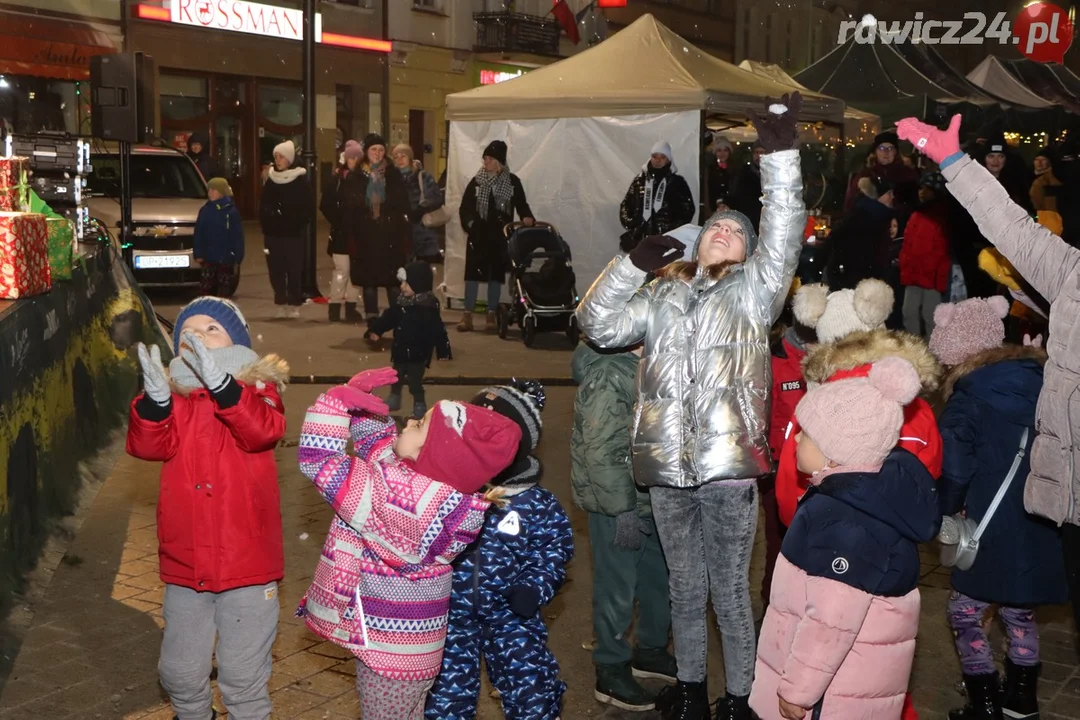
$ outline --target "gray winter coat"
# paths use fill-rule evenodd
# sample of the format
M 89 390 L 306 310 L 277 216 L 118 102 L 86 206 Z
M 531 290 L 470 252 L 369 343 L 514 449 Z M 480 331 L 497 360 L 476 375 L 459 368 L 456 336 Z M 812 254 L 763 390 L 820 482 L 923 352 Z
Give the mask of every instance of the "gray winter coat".
M 965 156 L 942 170 L 951 194 L 968 210 L 983 235 L 996 246 L 1030 285 L 1051 303 L 1044 380 L 1036 411 L 1036 436 L 1030 454 L 1031 470 L 1025 486 L 1025 506 L 1028 511 L 1057 522 L 1080 525 L 1080 477 L 1076 472 L 1080 451 L 1080 252 L 1034 221 L 1024 209 L 1011 200 L 1007 191 L 984 167 Z
M 767 402 L 771 382 L 769 329 L 781 311 L 797 265 L 806 218 L 798 151 L 788 150 L 763 156 L 761 166 L 764 206 L 759 244 L 747 260 L 718 281 L 700 271 L 692 283 L 677 279 L 659 279 L 642 288 L 646 273 L 635 267 L 628 257 L 616 257 L 590 288 L 577 310 L 578 325 L 595 344 L 605 348 L 625 347 L 644 341 L 644 353 L 637 372 L 635 417 L 632 430 L 634 474 L 637 483 L 650 486 L 695 487 L 714 480 L 754 478 L 770 470 Z M 711 224 L 710 220 L 699 235 L 698 241 Z

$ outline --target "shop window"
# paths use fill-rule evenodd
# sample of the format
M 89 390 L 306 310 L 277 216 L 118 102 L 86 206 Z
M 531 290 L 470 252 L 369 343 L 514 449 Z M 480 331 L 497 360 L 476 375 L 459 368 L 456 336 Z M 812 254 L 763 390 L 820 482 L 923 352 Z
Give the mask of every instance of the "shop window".
M 216 78 L 213 83 L 215 107 L 217 111 L 234 111 L 242 106 L 247 100 L 247 86 L 245 82 L 230 78 Z
M 163 73 L 159 76 L 158 85 L 162 118 L 169 120 L 185 120 L 205 115 L 209 112 L 208 81 L 204 78 L 181 75 L 171 75 Z
M 65 81 L 26 76 L 0 75 L 0 119 L 17 133 L 33 133 L 46 131 L 78 134 L 83 128 L 82 110 L 85 104 L 81 95 L 84 85 L 73 81 Z M 89 124 L 88 113 L 85 125 Z
M 267 122 L 282 126 L 295 126 L 303 124 L 303 93 L 299 87 L 295 87 L 267 85 L 260 85 L 258 89 L 258 108 L 260 117 Z

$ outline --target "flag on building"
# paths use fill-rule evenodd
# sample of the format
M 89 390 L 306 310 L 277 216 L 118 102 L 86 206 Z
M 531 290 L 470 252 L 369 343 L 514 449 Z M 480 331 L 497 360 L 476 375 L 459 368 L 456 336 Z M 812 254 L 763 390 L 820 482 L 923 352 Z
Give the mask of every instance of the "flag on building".
M 576 17 L 565 0 L 557 0 L 551 12 L 568 37 L 576 46 L 580 41 L 580 36 L 578 30 Z

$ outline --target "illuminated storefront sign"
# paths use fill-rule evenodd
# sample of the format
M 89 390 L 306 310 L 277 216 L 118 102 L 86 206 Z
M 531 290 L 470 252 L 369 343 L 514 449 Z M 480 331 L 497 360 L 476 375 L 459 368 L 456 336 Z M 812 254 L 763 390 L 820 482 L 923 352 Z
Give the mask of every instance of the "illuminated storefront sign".
M 491 70 L 480 69 L 480 85 L 491 85 L 496 84 L 519 77 L 525 73 L 522 69 L 515 72 L 510 72 Z
M 303 11 L 296 9 L 239 0 L 173 0 L 169 8 L 147 5 L 136 5 L 133 11 L 136 18 L 147 20 L 153 20 L 201 28 L 243 33 L 289 40 L 303 40 Z M 315 40 L 321 44 L 388 53 L 393 49 L 391 41 L 331 33 L 322 31 L 322 15 L 316 14 Z

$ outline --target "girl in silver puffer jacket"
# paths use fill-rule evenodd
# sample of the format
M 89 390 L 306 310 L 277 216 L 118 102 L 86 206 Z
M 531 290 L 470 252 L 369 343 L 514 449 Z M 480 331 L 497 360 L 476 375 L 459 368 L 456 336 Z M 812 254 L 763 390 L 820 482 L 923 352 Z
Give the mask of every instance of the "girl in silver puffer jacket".
M 748 706 L 756 649 L 748 576 L 757 518 L 757 478 L 770 470 L 767 403 L 770 380 L 769 330 L 782 308 L 797 265 L 806 218 L 795 126 L 802 98 L 796 93 L 763 117 L 752 117 L 767 153 L 760 162 L 764 200 L 760 243 L 749 220 L 739 212 L 723 211 L 713 216 L 700 232 L 690 262 L 670 262 L 686 248 L 671 236 L 645 238 L 629 256 L 615 258 L 588 291 L 577 312 L 578 325 L 595 344 L 609 349 L 644 342 L 643 356 L 637 372 L 637 398 L 632 432 L 634 476 L 638 483 L 649 487 L 658 531 L 669 566 L 672 613 L 679 683 L 656 699 L 664 718 L 710 718 L 706 674 L 706 606 L 710 586 L 723 640 L 727 689 L 716 718 L 751 718 Z M 641 288 L 650 271 L 659 277 Z

